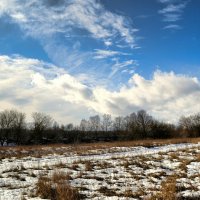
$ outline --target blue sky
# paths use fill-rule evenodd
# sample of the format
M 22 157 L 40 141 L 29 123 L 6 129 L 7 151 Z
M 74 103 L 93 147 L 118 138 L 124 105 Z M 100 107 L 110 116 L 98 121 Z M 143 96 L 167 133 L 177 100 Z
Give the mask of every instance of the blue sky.
M 115 116 L 129 114 L 143 108 L 157 117 L 169 121 L 176 121 L 180 115 L 188 115 L 196 111 L 199 106 L 200 50 L 200 1 L 195 0 L 83 0 L 1 0 L 0 5 L 0 88 L 0 109 L 13 108 L 24 109 L 29 114 L 34 111 L 46 112 L 64 123 L 68 121 L 77 121 L 90 115 L 97 114 L 109 113 Z M 175 107 L 177 111 L 173 112 Z

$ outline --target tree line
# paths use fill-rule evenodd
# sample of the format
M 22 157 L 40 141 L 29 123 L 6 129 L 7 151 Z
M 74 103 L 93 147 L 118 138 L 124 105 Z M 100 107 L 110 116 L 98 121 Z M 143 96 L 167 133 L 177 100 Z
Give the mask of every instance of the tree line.
M 200 137 L 200 113 L 186 117 L 184 116 L 180 118 L 178 124 L 167 123 L 156 119 L 144 110 L 139 110 L 138 112 L 134 112 L 129 115 L 124 117 L 120 116 L 114 118 L 109 114 L 105 114 L 100 117 L 99 115 L 92 116 L 87 119 L 82 119 L 79 125 L 74 125 L 71 123 L 65 125 L 59 124 L 50 116 L 44 113 L 38 112 L 32 113 L 32 123 L 26 121 L 26 114 L 15 110 L 5 110 L 0 112 L 0 146 L 11 144 L 16 145 L 42 144 L 55 143 L 72 143 L 85 142 L 108 141 L 124 140 L 145 139 L 151 138 L 155 139 L 159 138 L 186 137 Z

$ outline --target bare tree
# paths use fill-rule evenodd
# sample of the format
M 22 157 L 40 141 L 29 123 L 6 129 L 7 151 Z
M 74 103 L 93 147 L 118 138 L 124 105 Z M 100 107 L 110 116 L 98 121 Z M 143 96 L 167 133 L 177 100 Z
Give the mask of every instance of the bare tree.
M 125 118 L 124 116 L 124 124 L 123 122 L 124 126 L 124 130 L 127 132 L 128 132 L 132 129 L 130 129 L 131 125 L 131 117 L 130 116 L 126 116 Z
M 14 112 L 12 113 L 14 116 L 13 126 L 15 133 L 15 139 L 17 143 L 18 144 L 22 143 L 22 140 L 24 140 L 25 135 L 23 134 L 26 127 L 26 123 L 25 121 L 26 117 L 25 113 L 20 112 L 16 111 L 12 111 Z
M 147 134 L 150 130 L 151 126 L 153 122 L 153 120 L 152 116 L 151 116 L 148 114 L 147 113 L 145 110 L 141 110 L 137 112 L 137 124 L 140 130 L 143 135 L 143 137 L 147 137 Z
M 93 131 L 99 131 L 100 129 L 100 124 L 101 126 L 100 122 L 101 122 L 99 115 L 94 115 L 96 116 L 91 116 L 89 120 L 90 126 L 90 130 Z
M 192 136 L 196 137 L 200 136 L 200 113 L 198 113 L 194 115 L 193 118 L 194 130 L 195 130 Z
M 189 116 L 190 117 L 181 117 L 179 121 L 179 124 L 182 129 L 184 134 L 185 134 L 185 136 L 195 137 L 200 136 L 200 113 L 197 113 L 197 114 Z
M 1 127 L 7 129 L 12 127 L 13 125 L 14 119 L 15 117 L 14 112 L 16 111 L 12 110 L 5 110 L 0 113 L 1 119 L 0 123 Z
M 70 131 L 72 131 L 74 129 L 74 125 L 71 123 L 70 123 L 65 126 L 65 130 Z
M 87 120 L 83 119 L 82 119 L 80 123 L 79 129 L 81 129 L 79 130 L 86 132 L 84 131 L 88 131 L 89 127 L 89 122 Z
M 33 126 L 34 136 L 37 141 L 41 141 L 41 140 L 43 136 L 44 131 L 51 127 L 53 122 L 52 118 L 50 116 L 43 113 L 37 112 L 33 112 L 35 113 L 32 113 L 33 122 Z
M 129 124 L 130 131 L 135 134 L 135 132 L 136 134 L 138 130 L 137 115 L 137 114 L 133 112 L 133 113 L 130 114 L 129 121 L 130 121 Z
M 54 131 L 58 131 L 60 128 L 59 123 L 55 121 L 54 120 L 53 125 L 52 127 Z
M 123 129 L 123 124 L 124 122 L 123 117 L 119 116 L 120 117 L 116 117 L 114 120 L 113 126 L 115 131 L 122 131 Z
M 112 126 L 112 119 L 110 114 L 104 114 L 103 116 L 102 123 L 102 127 L 103 131 L 104 131 L 108 132 L 106 131 L 111 130 Z
M 192 117 L 188 117 L 182 116 L 179 120 L 179 125 L 182 131 L 182 134 L 185 136 L 189 136 L 193 130 L 194 129 L 192 121 Z
M 5 110 L 0 113 L 0 125 L 1 129 L 0 140 L 2 147 L 4 144 L 4 143 L 8 142 L 9 137 L 13 126 L 14 119 L 13 110 Z
M 6 141 L 8 144 L 9 140 L 16 140 L 16 141 L 18 144 L 21 137 L 22 139 L 22 132 L 25 127 L 25 114 L 17 111 L 15 110 L 5 110 L 1 112 L 0 113 L 0 130 L 1 128 L 0 139 L 1 145 L 3 145 Z

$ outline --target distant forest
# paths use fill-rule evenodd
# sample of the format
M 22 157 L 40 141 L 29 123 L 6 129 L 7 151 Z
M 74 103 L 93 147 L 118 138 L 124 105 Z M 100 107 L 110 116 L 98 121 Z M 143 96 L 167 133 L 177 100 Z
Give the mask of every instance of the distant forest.
M 122 118 L 121 116 L 113 118 L 110 114 L 105 114 L 100 117 L 99 115 L 91 116 L 88 120 L 82 119 L 79 125 L 68 124 L 66 125 L 60 125 L 52 119 L 52 117 L 44 113 L 36 112 L 32 113 L 32 123 L 26 123 L 26 114 L 15 110 L 5 110 L 0 112 L 0 146 L 11 145 L 22 145 L 39 144 L 62 143 L 77 143 L 86 142 L 109 141 L 138 140 L 136 139 L 158 139 L 182 137 L 200 137 L 200 113 L 186 117 L 181 117 L 176 125 L 157 120 L 146 112 L 145 110 L 140 110 Z

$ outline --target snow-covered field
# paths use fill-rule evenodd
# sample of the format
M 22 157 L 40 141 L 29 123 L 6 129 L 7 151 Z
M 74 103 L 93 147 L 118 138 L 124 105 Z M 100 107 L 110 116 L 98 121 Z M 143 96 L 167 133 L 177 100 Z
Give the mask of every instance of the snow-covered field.
M 69 182 L 71 186 L 76 187 L 85 199 L 155 199 L 166 194 L 162 191 L 172 192 L 174 181 L 175 193 L 180 199 L 200 199 L 200 143 L 195 144 L 189 143 L 183 143 L 181 144 L 174 144 L 147 148 L 142 146 L 132 147 L 113 147 L 101 149 L 91 149 L 81 154 L 74 151 L 70 151 L 70 147 L 58 147 L 51 152 L 50 146 L 47 154 L 36 156 L 27 151 L 22 149 L 22 156 L 12 157 L 1 157 L 0 162 L 0 200 L 42 199 L 36 193 L 36 184 L 40 175 L 51 177 L 54 172 L 66 172 L 70 177 Z M 5 155 L 9 154 L 15 156 L 11 149 L 1 149 L 0 153 Z

